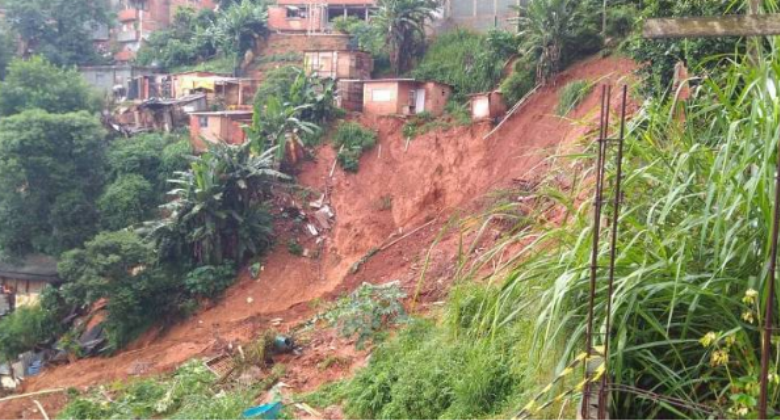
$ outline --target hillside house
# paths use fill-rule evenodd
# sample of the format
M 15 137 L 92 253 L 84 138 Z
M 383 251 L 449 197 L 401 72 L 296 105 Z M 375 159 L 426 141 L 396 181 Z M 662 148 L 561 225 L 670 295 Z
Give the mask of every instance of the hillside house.
M 492 92 L 487 92 L 470 95 L 470 104 L 472 119 L 476 121 L 483 120 L 491 120 L 502 117 L 507 111 L 507 106 L 501 93 L 497 91 L 490 91 Z
M 277 4 L 268 7 L 268 24 L 270 29 L 283 32 L 302 32 L 315 33 L 330 32 L 332 28 L 332 21 L 339 17 L 353 16 L 360 19 L 369 20 L 376 7 L 376 0 L 277 0 Z
M 371 54 L 363 51 L 332 50 L 330 51 L 304 51 L 304 69 L 307 75 L 324 78 L 341 79 L 370 79 L 374 68 L 374 61 Z
M 237 78 L 218 73 L 193 71 L 171 75 L 171 82 L 172 96 L 176 98 L 201 93 L 205 94 L 209 107 L 218 110 L 226 109 L 235 110 L 252 105 L 253 98 L 259 84 L 259 80 L 243 78 Z
M 57 271 L 57 262 L 53 258 L 41 255 L 32 255 L 19 262 L 0 262 L 0 317 L 12 312 L 17 308 L 32 305 L 39 301 L 40 294 L 47 285 L 60 283 Z
M 453 92 L 452 87 L 446 84 L 429 81 L 417 81 L 413 79 L 378 79 L 363 81 L 363 113 L 377 115 L 412 115 L 427 112 L 435 116 L 439 116 L 443 114 L 446 104 Z
M 196 151 L 201 152 L 206 150 L 207 146 L 206 142 L 214 143 L 243 144 L 246 140 L 246 136 L 243 127 L 250 125 L 252 121 L 253 111 L 249 110 L 237 110 L 233 111 L 203 112 L 190 113 L 190 140 L 193 147 Z

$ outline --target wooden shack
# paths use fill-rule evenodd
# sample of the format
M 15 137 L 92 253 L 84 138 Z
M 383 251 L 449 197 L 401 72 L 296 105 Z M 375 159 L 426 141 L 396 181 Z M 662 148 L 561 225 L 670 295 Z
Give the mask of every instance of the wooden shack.
M 57 261 L 51 257 L 40 255 L 31 255 L 19 261 L 5 262 L 0 262 L 0 316 L 6 315 L 12 312 L 17 308 L 32 305 L 38 302 L 42 291 L 47 285 L 60 283 L 57 271 Z

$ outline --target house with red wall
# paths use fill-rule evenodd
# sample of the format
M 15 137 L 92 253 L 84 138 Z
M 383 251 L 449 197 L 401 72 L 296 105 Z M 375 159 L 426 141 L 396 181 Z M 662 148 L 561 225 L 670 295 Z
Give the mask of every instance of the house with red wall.
M 276 5 L 268 6 L 269 28 L 276 31 L 287 32 L 330 32 L 333 20 L 339 17 L 353 16 L 360 19 L 369 20 L 376 7 L 376 0 L 278 0 Z
M 243 144 L 247 139 L 244 128 L 252 123 L 253 111 L 249 110 L 234 110 L 232 111 L 202 112 L 195 112 L 190 114 L 190 140 L 192 145 L 196 152 L 201 152 L 207 150 L 207 143 L 212 143 Z

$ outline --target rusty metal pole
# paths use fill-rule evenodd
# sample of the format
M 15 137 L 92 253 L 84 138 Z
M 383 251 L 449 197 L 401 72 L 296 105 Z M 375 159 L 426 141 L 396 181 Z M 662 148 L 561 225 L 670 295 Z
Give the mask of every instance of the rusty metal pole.
M 593 345 L 594 312 L 596 289 L 596 283 L 598 267 L 598 259 L 603 196 L 603 179 L 605 162 L 606 146 L 605 142 L 608 132 L 610 88 L 602 85 L 602 99 L 601 108 L 598 158 L 597 159 L 596 188 L 594 206 L 594 219 L 590 273 L 590 291 L 586 335 L 585 384 L 583 390 L 583 400 L 581 414 L 583 419 L 590 419 L 589 405 L 590 395 L 590 375 L 588 371 L 589 362 L 592 355 Z
M 761 361 L 759 409 L 759 418 L 764 419 L 768 419 L 768 378 L 771 348 L 771 340 L 773 325 L 775 288 L 778 242 L 778 226 L 780 223 L 780 145 L 779 143 L 775 179 L 775 196 L 770 253 L 767 293 L 764 320 L 764 324 Z
M 608 382 L 611 322 L 612 300 L 614 289 L 615 268 L 617 249 L 618 227 L 622 197 L 622 168 L 625 132 L 627 97 L 627 85 L 624 85 L 622 91 L 621 117 L 616 162 L 615 196 L 613 202 L 612 229 L 610 243 L 610 255 L 607 300 L 605 333 L 604 342 L 604 363 L 605 371 L 601 379 L 601 386 L 599 400 L 599 418 L 602 419 L 606 418 L 606 412 L 608 404 Z

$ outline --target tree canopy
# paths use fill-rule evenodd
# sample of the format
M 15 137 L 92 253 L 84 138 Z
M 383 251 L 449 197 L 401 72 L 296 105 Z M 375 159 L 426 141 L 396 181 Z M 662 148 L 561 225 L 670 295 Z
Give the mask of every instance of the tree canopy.
M 4 0 L 4 5 L 7 11 L 7 21 L 20 37 L 25 55 L 41 54 L 57 65 L 92 64 L 101 60 L 94 46 L 92 33 L 98 28 L 110 24 L 109 0 Z
M 83 77 L 75 70 L 61 68 L 40 57 L 33 57 L 28 60 L 16 59 L 9 65 L 7 75 L 4 81 L 0 83 L 0 115 L 7 116 L 19 113 L 26 110 L 38 109 L 52 113 L 64 113 L 80 111 L 96 111 L 99 104 Z
M 22 254 L 29 252 L 41 252 L 55 254 L 79 245 L 96 231 L 94 202 L 102 189 L 104 172 L 103 161 L 105 132 L 98 119 L 84 112 L 60 114 L 52 114 L 39 110 L 29 110 L 16 115 L 0 119 L 0 247 L 9 253 Z

